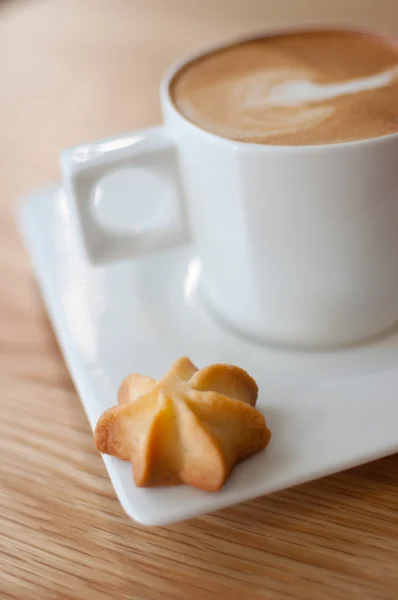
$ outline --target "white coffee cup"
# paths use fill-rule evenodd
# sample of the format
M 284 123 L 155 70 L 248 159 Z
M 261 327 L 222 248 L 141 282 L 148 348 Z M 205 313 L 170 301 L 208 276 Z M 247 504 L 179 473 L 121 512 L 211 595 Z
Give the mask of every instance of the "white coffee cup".
M 231 141 L 205 131 L 185 119 L 174 106 L 169 93 L 170 83 L 176 72 L 200 53 L 189 57 L 171 68 L 162 80 L 160 92 L 164 121 L 163 125 L 63 151 L 61 160 L 65 187 L 76 207 L 89 257 L 95 264 L 133 258 L 191 239 L 202 262 L 201 288 L 209 306 L 226 322 L 245 333 L 267 342 L 309 346 L 328 346 L 355 342 L 384 331 L 398 322 L 398 133 L 369 140 L 317 146 L 274 146 Z M 133 233 L 118 232 L 100 222 L 93 208 L 93 192 L 99 180 L 113 171 L 137 165 L 163 178 L 167 194 L 164 218 L 142 229 L 138 223 Z M 140 184 L 135 201 L 146 203 L 146 191 Z

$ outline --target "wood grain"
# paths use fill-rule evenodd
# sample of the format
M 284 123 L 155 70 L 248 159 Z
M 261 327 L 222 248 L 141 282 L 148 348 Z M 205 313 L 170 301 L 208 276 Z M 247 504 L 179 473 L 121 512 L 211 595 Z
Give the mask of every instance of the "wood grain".
M 116 500 L 81 407 L 61 357 L 33 279 L 30 266 L 14 224 L 13 206 L 17 198 L 33 187 L 59 178 L 58 153 L 62 147 L 156 122 L 160 119 L 156 85 L 169 61 L 203 44 L 254 29 L 294 22 L 356 22 L 375 25 L 398 34 L 398 5 L 396 1 L 327 0 L 191 0 L 33 0 L 0 3 L 0 192 L 0 399 L 0 598 L 32 600 L 205 599 L 209 598 L 291 600 L 395 600 L 398 596 L 398 455 L 270 497 L 260 499 L 189 522 L 162 528 L 144 529 L 127 519 Z

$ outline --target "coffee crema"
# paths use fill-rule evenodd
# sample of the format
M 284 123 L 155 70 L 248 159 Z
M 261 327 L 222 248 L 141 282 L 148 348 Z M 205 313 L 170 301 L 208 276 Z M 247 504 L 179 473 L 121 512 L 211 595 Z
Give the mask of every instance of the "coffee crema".
M 344 31 L 310 31 L 271 36 L 239 43 L 204 55 L 186 65 L 173 78 L 170 89 L 173 102 L 182 115 L 199 127 L 225 138 L 260 144 L 289 145 L 309 145 L 328 144 L 373 138 L 398 132 L 398 46 L 377 35 Z

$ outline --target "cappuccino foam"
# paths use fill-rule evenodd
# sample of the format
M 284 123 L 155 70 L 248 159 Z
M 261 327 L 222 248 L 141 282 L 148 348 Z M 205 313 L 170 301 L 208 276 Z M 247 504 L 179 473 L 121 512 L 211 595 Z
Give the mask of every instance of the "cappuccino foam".
M 378 137 L 398 132 L 398 46 L 380 36 L 342 31 L 319 31 L 277 35 L 239 43 L 205 55 L 186 65 L 175 77 L 171 84 L 171 95 L 177 109 L 189 120 L 204 129 L 226 138 L 262 144 L 293 145 L 327 144 Z

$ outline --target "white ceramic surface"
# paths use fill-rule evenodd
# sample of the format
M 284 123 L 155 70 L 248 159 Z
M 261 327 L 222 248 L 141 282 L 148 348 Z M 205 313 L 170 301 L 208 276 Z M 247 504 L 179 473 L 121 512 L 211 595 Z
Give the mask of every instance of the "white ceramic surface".
M 118 386 L 125 375 L 133 371 L 159 378 L 177 357 L 186 354 L 200 367 L 215 362 L 227 362 L 242 366 L 255 377 L 260 387 L 258 407 L 267 417 L 274 437 L 266 451 L 239 465 L 222 491 L 211 495 L 185 486 L 157 489 L 137 489 L 133 483 L 130 464 L 105 455 L 104 460 L 120 502 L 129 516 L 144 524 L 159 525 L 188 518 L 294 485 L 398 451 L 398 334 L 366 346 L 331 352 L 298 352 L 268 348 L 240 337 L 216 321 L 203 305 L 198 289 L 201 273 L 201 263 L 189 245 L 154 256 L 132 262 L 94 268 L 87 259 L 74 215 L 61 189 L 51 188 L 33 195 L 21 206 L 19 217 L 21 228 L 56 334 L 92 427 L 102 411 L 115 403 Z M 119 209 L 119 223 L 126 221 L 124 203 Z M 124 182 L 114 182 L 122 195 Z
M 88 251 L 93 262 L 102 263 L 130 257 L 178 243 L 190 235 L 203 264 L 202 284 L 209 302 L 222 318 L 254 337 L 268 341 L 307 346 L 342 344 L 365 338 L 398 323 L 398 133 L 371 140 L 322 146 L 271 146 L 236 142 L 205 132 L 186 120 L 174 107 L 169 94 L 170 80 L 192 56 L 170 69 L 161 83 L 161 99 L 165 125 L 127 134 L 121 137 L 83 145 L 64 152 L 62 158 L 65 185 L 79 212 Z M 96 183 L 109 173 L 131 168 L 132 186 L 138 172 L 145 171 L 163 182 L 159 195 L 163 205 L 143 227 L 141 221 L 133 222 L 132 233 L 118 232 L 96 218 Z M 152 200 L 149 188 L 138 181 L 132 194 L 144 205 Z

